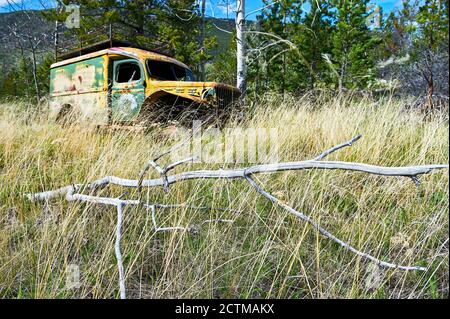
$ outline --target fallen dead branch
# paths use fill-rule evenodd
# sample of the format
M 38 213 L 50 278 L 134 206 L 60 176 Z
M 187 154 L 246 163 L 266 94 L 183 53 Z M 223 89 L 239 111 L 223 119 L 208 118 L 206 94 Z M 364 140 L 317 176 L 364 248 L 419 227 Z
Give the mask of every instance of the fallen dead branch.
M 381 267 L 405 270 L 413 270 L 426 271 L 427 267 L 415 266 L 405 266 L 383 261 L 367 253 L 362 252 L 333 235 L 304 213 L 298 211 L 284 203 L 258 185 L 254 179 L 255 174 L 316 169 L 335 169 L 353 171 L 384 176 L 395 176 L 411 178 L 417 187 L 420 183 L 419 176 L 440 169 L 447 169 L 449 165 L 429 165 L 402 167 L 386 167 L 359 163 L 336 161 L 323 161 L 325 157 L 343 148 L 348 147 L 361 138 L 360 134 L 347 142 L 334 146 L 312 159 L 301 161 L 259 165 L 237 169 L 200 170 L 188 171 L 172 175 L 166 175 L 177 166 L 193 161 L 193 157 L 173 163 L 163 168 L 156 162 L 163 156 L 169 154 L 171 150 L 163 153 L 147 163 L 137 179 L 127 179 L 114 176 L 107 176 L 87 184 L 78 184 L 66 186 L 55 190 L 26 195 L 32 201 L 45 201 L 64 195 L 67 201 L 79 201 L 97 204 L 117 206 L 118 218 L 116 233 L 116 257 L 118 262 L 120 291 L 121 297 L 125 299 L 125 290 L 122 260 L 120 249 L 121 226 L 123 207 L 127 205 L 139 205 L 150 210 L 155 231 L 195 231 L 198 227 L 189 226 L 185 227 L 178 226 L 172 227 L 158 227 L 156 223 L 156 208 L 174 208 L 183 205 L 167 205 L 147 203 L 142 201 L 141 191 L 142 187 L 162 187 L 167 192 L 171 184 L 189 180 L 204 179 L 244 179 L 260 194 L 296 217 L 308 223 L 324 236 L 335 242 L 347 250 L 362 258 L 373 262 Z M 93 192 L 110 184 L 125 187 L 137 188 L 139 195 L 139 200 L 103 197 L 83 194 L 83 192 Z M 161 177 L 154 179 L 143 179 L 150 168 L 155 169 Z M 221 219 L 203 221 L 201 225 L 211 222 L 233 222 L 233 220 Z M 184 206 L 190 208 L 196 208 L 193 206 Z
M 140 183 L 143 187 L 154 187 L 168 185 L 183 181 L 197 179 L 228 179 L 245 178 L 246 176 L 261 173 L 268 173 L 285 171 L 290 170 L 325 169 L 337 169 L 364 172 L 371 174 L 387 176 L 399 176 L 412 178 L 416 179 L 420 175 L 429 173 L 433 170 L 448 168 L 448 165 L 430 165 L 403 167 L 384 167 L 359 163 L 332 161 L 325 161 L 308 160 L 297 162 L 289 162 L 274 164 L 258 165 L 242 169 L 229 169 L 189 171 L 161 178 L 151 179 L 144 179 L 141 183 L 137 180 L 133 179 L 127 179 L 114 176 L 107 176 L 88 184 L 79 184 L 71 185 L 54 190 L 32 194 L 27 194 L 28 198 L 33 201 L 42 201 L 65 195 L 70 199 L 76 192 L 93 190 L 104 187 L 110 184 L 126 187 L 133 187 L 137 188 Z

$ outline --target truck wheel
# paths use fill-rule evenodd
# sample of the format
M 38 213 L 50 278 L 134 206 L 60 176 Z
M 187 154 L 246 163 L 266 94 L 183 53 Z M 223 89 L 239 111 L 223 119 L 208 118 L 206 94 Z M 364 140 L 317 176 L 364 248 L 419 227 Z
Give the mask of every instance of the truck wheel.
M 225 112 L 221 112 L 215 107 L 188 101 L 179 101 L 176 103 L 171 104 L 164 101 L 156 101 L 143 106 L 137 121 L 140 124 L 146 127 L 150 127 L 160 123 L 174 123 L 184 126 L 191 127 L 193 121 L 201 121 L 205 124 L 221 123 L 225 118 Z
M 144 103 L 138 116 L 136 122 L 140 125 L 147 127 L 153 126 L 159 123 L 164 122 L 164 117 L 166 106 L 164 102 L 158 101 L 148 102 Z
M 69 104 L 63 104 L 57 116 L 55 122 L 61 125 L 69 125 L 74 123 L 78 120 L 80 115 L 79 112 L 76 112 L 73 107 Z

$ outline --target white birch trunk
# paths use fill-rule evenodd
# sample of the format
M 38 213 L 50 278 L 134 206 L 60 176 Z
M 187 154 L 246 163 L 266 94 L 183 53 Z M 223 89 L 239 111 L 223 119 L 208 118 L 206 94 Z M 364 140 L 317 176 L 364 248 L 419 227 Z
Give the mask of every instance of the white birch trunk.
M 244 34 L 245 30 L 245 0 L 237 0 L 236 28 L 237 50 L 237 86 L 244 96 L 246 89 L 246 66 L 245 59 L 246 61 L 245 44 L 245 38 Z
M 202 54 L 206 53 L 205 52 L 205 10 L 206 0 L 202 0 L 201 7 L 201 24 L 200 45 Z M 201 81 L 205 81 L 205 63 L 204 56 L 201 57 L 200 66 L 200 73 Z

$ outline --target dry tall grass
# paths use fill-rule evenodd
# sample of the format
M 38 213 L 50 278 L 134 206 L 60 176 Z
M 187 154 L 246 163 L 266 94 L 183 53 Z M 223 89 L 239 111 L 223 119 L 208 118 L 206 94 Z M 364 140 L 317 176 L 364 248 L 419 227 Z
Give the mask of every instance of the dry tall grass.
M 428 265 L 431 269 L 425 273 L 380 269 L 343 249 L 258 195 L 245 181 L 196 180 L 172 185 L 167 195 L 160 188 L 146 191 L 150 201 L 162 203 L 184 203 L 236 209 L 242 212 L 238 217 L 232 212 L 200 211 L 184 208 L 158 211 L 158 223 L 165 226 L 198 224 L 203 220 L 221 217 L 235 219 L 235 223 L 209 223 L 196 235 L 182 232 L 154 233 L 149 213 L 139 208 L 125 208 L 122 245 L 128 297 L 153 298 L 173 297 L 190 298 L 256 298 L 448 298 L 449 284 L 448 171 L 441 171 L 422 177 L 422 186 L 418 190 L 409 179 L 384 177 L 351 172 L 317 170 L 304 172 L 288 172 L 259 176 L 259 181 L 289 204 L 311 216 L 323 226 L 357 248 L 383 260 L 412 265 Z M 99 132 L 84 126 L 61 127 L 46 120 L 45 116 L 27 112 L 25 104 L 0 104 L 0 296 L 8 298 L 118 298 L 118 273 L 114 254 L 115 208 L 69 203 L 62 198 L 45 203 L 31 203 L 24 198 L 25 193 L 48 190 L 73 183 L 86 182 L 108 175 L 136 178 L 147 160 L 177 141 L 158 128 L 147 134 L 124 132 Z M 365 136 L 354 145 L 333 154 L 328 158 L 390 166 L 448 163 L 449 152 L 448 115 L 443 113 L 424 119 L 420 113 L 405 110 L 407 103 L 388 99 L 376 103 L 366 100 L 330 100 L 323 102 L 287 99 L 281 104 L 276 97 L 268 98 L 256 105 L 253 114 L 243 123 L 230 124 L 235 127 L 278 127 L 280 161 L 305 159 L 358 134 Z M 79 264 L 82 282 L 78 290 L 66 287 L 66 271 L 69 264 Z M 102 192 L 115 196 L 124 191 L 114 186 Z M 193 164 L 175 169 L 215 167 L 219 165 Z M 127 197 L 137 197 L 131 190 Z M 149 177 L 158 177 L 153 171 Z

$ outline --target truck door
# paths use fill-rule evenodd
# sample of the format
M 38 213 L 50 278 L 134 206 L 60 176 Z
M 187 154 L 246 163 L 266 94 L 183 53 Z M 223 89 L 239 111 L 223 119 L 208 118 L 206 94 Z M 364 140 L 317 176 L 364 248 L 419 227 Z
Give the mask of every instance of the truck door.
M 130 121 L 138 114 L 145 98 L 145 77 L 141 63 L 137 60 L 131 59 L 114 61 L 113 62 L 113 73 L 111 91 L 111 101 L 112 121 Z

